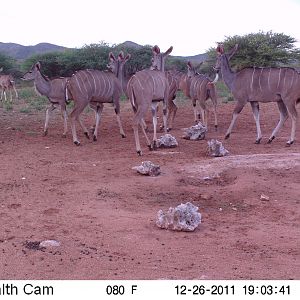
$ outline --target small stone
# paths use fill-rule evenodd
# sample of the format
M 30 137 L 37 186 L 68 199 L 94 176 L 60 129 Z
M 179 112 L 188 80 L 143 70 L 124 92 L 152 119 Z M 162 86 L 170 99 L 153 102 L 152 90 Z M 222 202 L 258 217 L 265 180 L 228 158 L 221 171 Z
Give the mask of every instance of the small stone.
M 207 133 L 207 129 L 200 121 L 198 124 L 185 129 L 185 131 L 183 137 L 184 139 L 193 140 L 203 140 L 205 137 L 206 131 Z
M 153 176 L 157 176 L 161 173 L 159 165 L 156 165 L 150 161 L 144 161 L 140 166 L 136 166 L 131 169 L 135 170 L 139 173 L 143 175 Z
M 42 247 L 40 248 L 45 247 L 45 248 L 48 247 L 56 247 L 60 246 L 60 242 L 59 242 L 55 240 L 43 240 L 45 241 L 41 241 L 39 245 L 39 247 Z
M 269 201 L 269 196 L 265 195 L 266 194 L 261 194 L 260 199 L 260 200 L 265 201 Z
M 194 206 L 192 203 L 188 202 L 185 204 L 181 204 L 174 208 L 170 207 L 166 213 L 161 210 L 158 211 L 157 216 L 156 225 L 161 228 L 165 229 L 169 229 L 177 231 L 194 231 L 198 226 L 201 222 L 201 215 L 198 211 L 198 207 Z
M 166 134 L 157 139 L 157 147 L 162 148 L 174 148 L 178 146 L 178 143 L 175 137 L 170 134 Z
M 214 157 L 218 157 L 225 156 L 229 154 L 229 151 L 225 149 L 221 142 L 217 141 L 219 140 L 211 139 L 213 140 L 208 141 L 208 147 L 207 151 L 208 155 Z

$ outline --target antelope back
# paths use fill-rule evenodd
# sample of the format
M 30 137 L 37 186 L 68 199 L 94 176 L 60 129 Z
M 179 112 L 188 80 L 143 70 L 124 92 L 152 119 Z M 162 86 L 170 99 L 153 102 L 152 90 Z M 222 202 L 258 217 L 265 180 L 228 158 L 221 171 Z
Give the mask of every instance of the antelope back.
M 88 102 L 89 101 L 112 102 L 112 97 L 120 97 L 122 90 L 120 83 L 116 76 L 111 72 L 95 70 L 81 70 L 72 75 L 67 85 L 68 90 L 71 94 L 74 100 L 79 100 L 81 99 Z
M 168 81 L 164 72 L 152 70 L 143 70 L 138 72 L 132 76 L 128 83 L 128 94 L 130 95 L 134 93 L 137 102 L 141 103 L 147 99 L 148 101 L 157 100 L 162 100 L 169 95 L 169 85 Z

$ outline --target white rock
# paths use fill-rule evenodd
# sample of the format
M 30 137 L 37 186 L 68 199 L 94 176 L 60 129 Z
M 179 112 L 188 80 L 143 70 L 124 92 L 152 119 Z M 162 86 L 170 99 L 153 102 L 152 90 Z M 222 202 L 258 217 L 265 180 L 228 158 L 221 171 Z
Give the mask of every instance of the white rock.
M 185 131 L 183 137 L 184 139 L 193 140 L 201 140 L 205 138 L 205 135 L 207 131 L 207 129 L 200 121 L 198 124 L 185 129 Z
M 154 176 L 158 176 L 161 173 L 160 168 L 160 166 L 158 165 L 153 164 L 151 161 L 144 161 L 140 166 L 136 166 L 131 169 L 138 171 L 137 172 L 144 175 Z
M 213 140 L 208 141 L 208 148 L 207 152 L 209 156 L 218 157 L 225 156 L 229 154 L 229 151 L 225 149 L 221 142 L 217 141 L 219 140 L 211 139 Z
M 166 134 L 157 139 L 157 147 L 160 148 L 173 148 L 178 146 L 178 143 L 175 137 L 170 134 Z
M 192 203 L 188 202 L 185 204 L 181 204 L 174 208 L 170 207 L 168 211 L 165 213 L 161 210 L 158 211 L 157 216 L 156 225 L 161 228 L 165 229 L 169 229 L 177 231 L 194 231 L 198 226 L 201 222 L 201 215 L 198 211 L 198 207 L 194 206 Z
M 42 247 L 56 247 L 60 246 L 60 242 L 59 242 L 55 240 L 43 240 L 45 241 L 40 242 L 39 246 Z

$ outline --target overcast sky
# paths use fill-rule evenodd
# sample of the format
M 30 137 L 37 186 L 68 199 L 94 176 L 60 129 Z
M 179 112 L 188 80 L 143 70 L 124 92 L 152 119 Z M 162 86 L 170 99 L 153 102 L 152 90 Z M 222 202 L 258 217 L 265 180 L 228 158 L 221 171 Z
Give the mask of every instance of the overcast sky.
M 108 1 L 94 0 L 71 1 L 67 0 L 14 0 L 12 1 L 1 1 L 0 18 L 3 29 L 0 32 L 0 42 L 11 42 L 26 45 L 34 45 L 42 42 L 46 42 L 68 47 L 80 48 L 86 44 L 105 42 L 111 45 L 121 43 L 128 40 L 144 45 L 158 45 L 164 52 L 171 44 L 174 48 L 172 55 L 186 56 L 199 54 L 214 46 L 216 42 L 224 40 L 226 36 L 242 35 L 262 31 L 266 32 L 271 30 L 276 33 L 284 33 L 298 40 L 296 46 L 300 48 L 300 0 L 205 0 L 175 0 L 171 1 L 161 0 L 112 0 Z

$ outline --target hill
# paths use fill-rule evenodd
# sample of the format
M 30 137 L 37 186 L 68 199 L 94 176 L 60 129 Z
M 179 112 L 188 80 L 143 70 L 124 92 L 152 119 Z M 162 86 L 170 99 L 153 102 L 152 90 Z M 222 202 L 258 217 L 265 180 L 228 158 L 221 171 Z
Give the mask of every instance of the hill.
M 64 50 L 68 48 L 60 46 L 48 43 L 40 43 L 36 45 L 32 46 L 24 46 L 19 44 L 13 43 L 1 43 L 0 41 L 0 52 L 12 57 L 15 59 L 19 60 L 25 59 L 35 54 L 41 54 L 49 52 L 65 51 Z
M 51 52 L 63 51 L 69 48 L 48 43 L 40 43 L 36 45 L 32 46 L 25 46 L 15 43 L 4 43 L 0 42 L 0 52 L 1 52 L 18 60 L 23 60 L 35 54 L 41 54 Z M 200 54 L 192 56 L 172 56 L 175 58 L 186 61 L 190 61 L 195 64 L 199 63 L 203 61 L 207 58 L 207 54 Z M 143 47 L 143 46 L 131 41 L 127 41 L 117 46 L 124 46 L 127 48 L 131 48 L 138 49 Z

